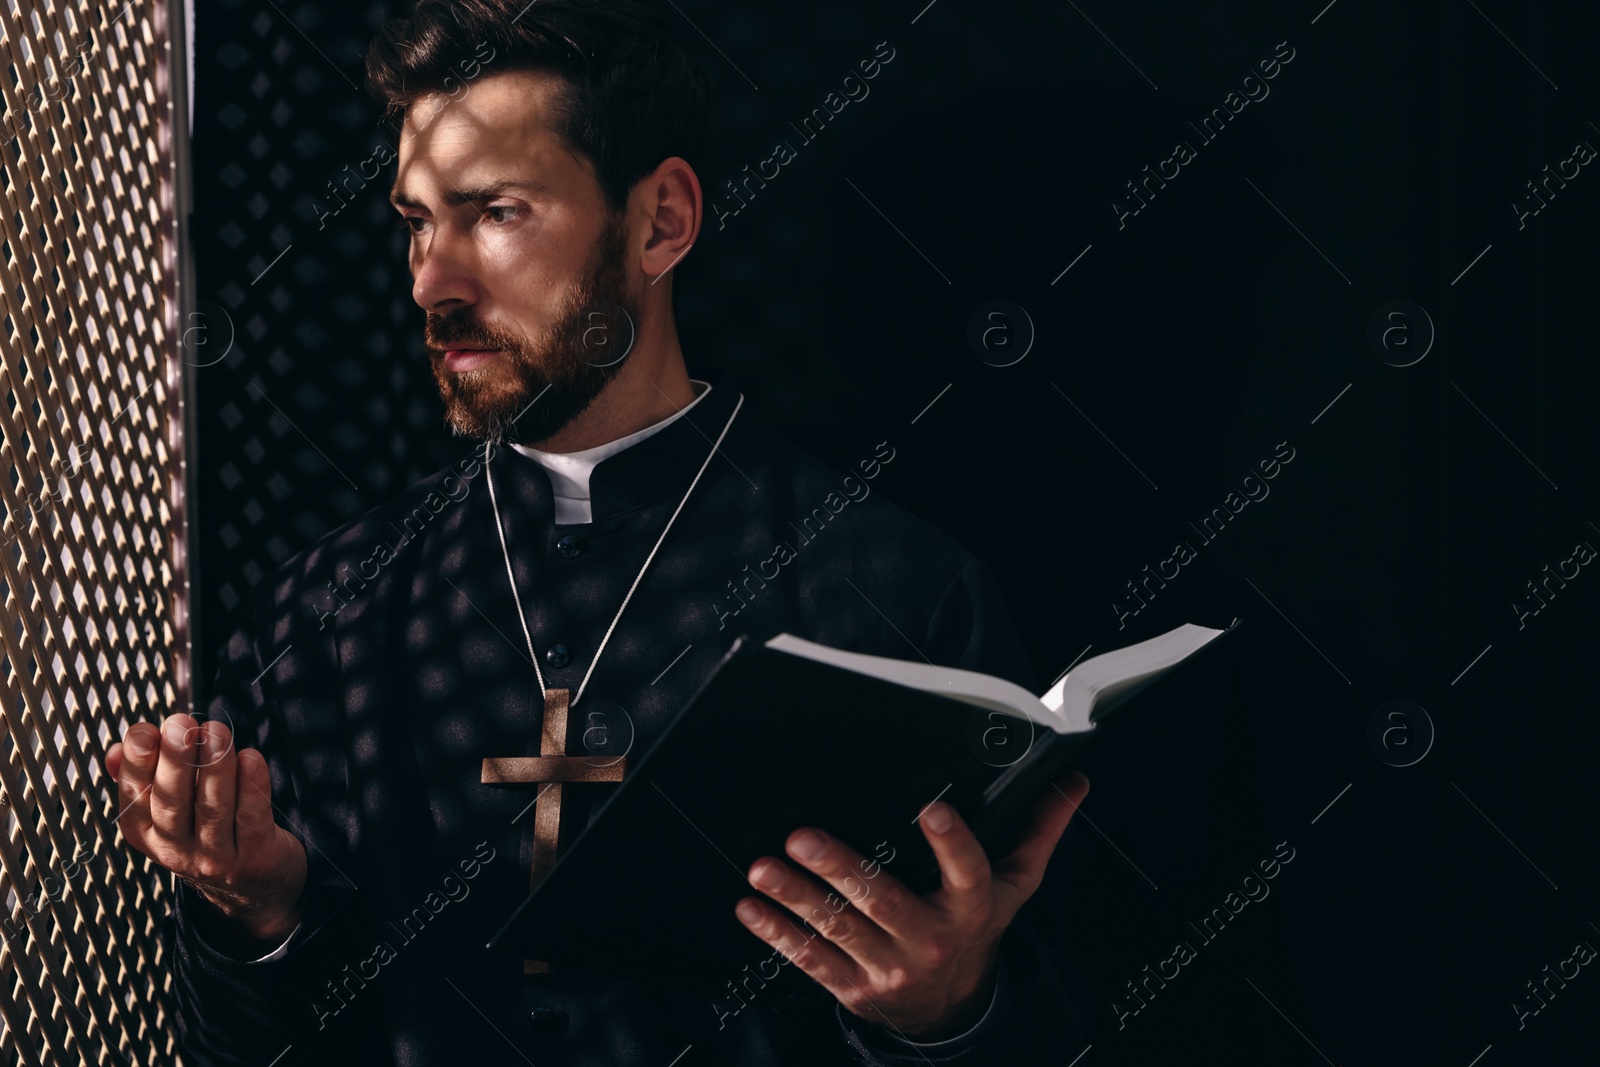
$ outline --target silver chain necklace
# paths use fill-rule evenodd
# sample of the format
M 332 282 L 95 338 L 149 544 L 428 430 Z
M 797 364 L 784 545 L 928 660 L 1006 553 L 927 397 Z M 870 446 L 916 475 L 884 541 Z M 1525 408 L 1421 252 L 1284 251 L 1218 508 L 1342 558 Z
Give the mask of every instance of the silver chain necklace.
M 617 624 L 676 519 L 716 453 L 742 406 L 743 398 L 741 394 L 726 423 L 648 555 L 600 643 L 587 671 L 569 705 L 577 705 Z M 542 697 L 547 693 L 515 578 L 493 483 L 486 442 L 485 455 L 485 474 L 508 577 L 530 658 L 534 666 Z

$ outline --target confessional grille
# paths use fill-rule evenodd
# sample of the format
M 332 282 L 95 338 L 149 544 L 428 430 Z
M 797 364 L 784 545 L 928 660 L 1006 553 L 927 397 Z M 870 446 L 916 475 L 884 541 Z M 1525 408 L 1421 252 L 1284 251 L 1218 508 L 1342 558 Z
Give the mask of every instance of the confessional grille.
M 0 448 L 8 475 L 0 478 L 0 701 L 0 891 L 0 1062 L 7 1064 L 173 1063 L 174 1038 L 163 996 L 171 981 L 158 934 L 170 892 L 159 871 L 122 843 L 116 827 L 117 797 L 100 764 L 105 750 L 133 721 L 154 720 L 187 703 L 181 367 L 168 17 L 164 3 L 0 1 L 0 46 L 9 70 L 0 82 L 0 320 Z

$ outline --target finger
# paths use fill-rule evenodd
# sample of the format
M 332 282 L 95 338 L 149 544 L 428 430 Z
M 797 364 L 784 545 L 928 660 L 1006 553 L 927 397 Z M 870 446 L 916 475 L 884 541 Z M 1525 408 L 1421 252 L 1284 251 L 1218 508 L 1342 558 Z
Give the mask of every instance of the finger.
M 1042 880 L 1046 866 L 1063 833 L 1090 790 L 1089 780 L 1080 772 L 1072 771 L 1047 790 L 1036 807 L 1028 827 L 1019 843 L 996 868 L 995 879 L 1018 889 L 1023 900 L 1032 895 Z
M 123 757 L 122 742 L 114 742 L 107 751 L 104 758 L 104 765 L 107 776 L 113 780 L 117 779 Z
M 994 890 L 991 868 L 987 854 L 969 827 L 951 805 L 940 801 L 929 805 L 918 821 L 938 861 L 946 910 L 959 920 L 982 916 L 986 919 L 994 906 Z
M 868 917 L 850 907 L 847 899 L 821 885 L 806 874 L 770 857 L 764 857 L 753 864 L 749 874 L 752 885 L 785 908 L 860 964 L 875 967 L 893 951 L 892 937 Z
M 240 857 L 247 858 L 257 854 L 269 846 L 276 832 L 270 796 L 270 774 L 261 753 L 254 749 L 244 749 L 237 752 L 236 769 L 237 786 L 234 835 L 237 853 Z
M 782 909 L 753 897 L 745 897 L 738 902 L 736 913 L 743 924 L 762 940 L 780 950 L 784 957 L 843 1001 L 865 978 L 863 971 L 849 956 L 815 930 L 807 931 Z
M 161 731 L 160 757 L 156 767 L 150 795 L 150 817 L 156 833 L 181 848 L 192 842 L 195 763 L 194 755 L 199 735 L 198 725 L 191 715 L 179 713 L 168 717 L 164 722 Z
M 235 805 L 237 797 L 236 762 L 231 731 L 222 722 L 208 721 L 203 725 L 194 811 L 196 842 L 201 849 L 226 866 L 235 854 Z
M 866 860 L 857 852 L 833 836 L 811 828 L 803 828 L 790 835 L 786 845 L 788 853 L 810 872 L 823 879 L 891 939 L 915 940 L 934 918 L 933 907 L 881 869 L 881 865 Z M 807 851 L 808 840 L 815 835 L 814 851 Z M 870 881 L 862 874 L 870 868 L 876 870 Z
M 154 724 L 138 723 L 129 728 L 122 743 L 122 758 L 117 769 L 119 822 L 125 837 L 140 849 L 152 829 L 149 807 L 150 789 L 158 758 L 159 730 Z

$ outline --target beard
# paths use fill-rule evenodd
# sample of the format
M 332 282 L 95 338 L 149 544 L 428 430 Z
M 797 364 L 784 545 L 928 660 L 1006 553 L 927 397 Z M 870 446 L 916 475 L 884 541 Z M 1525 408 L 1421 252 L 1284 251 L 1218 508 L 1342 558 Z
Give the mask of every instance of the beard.
M 633 342 L 638 310 L 628 293 L 625 260 L 627 233 L 622 212 L 609 213 L 580 277 L 551 327 L 535 341 L 516 331 L 479 322 L 470 306 L 426 318 L 425 335 L 432 373 L 445 406 L 445 417 L 454 434 L 499 443 L 507 442 L 535 445 L 552 437 L 579 416 L 618 373 Z M 446 348 L 500 349 L 487 365 L 457 373 L 444 369 Z

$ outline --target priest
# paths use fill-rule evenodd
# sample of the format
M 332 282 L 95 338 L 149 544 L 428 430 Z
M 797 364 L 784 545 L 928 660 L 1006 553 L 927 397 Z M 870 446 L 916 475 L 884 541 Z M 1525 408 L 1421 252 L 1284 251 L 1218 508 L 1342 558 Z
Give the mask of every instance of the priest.
M 675 330 L 671 273 L 691 250 L 704 220 L 699 172 L 709 140 L 707 77 L 652 13 L 624 0 L 421 2 L 410 19 L 389 24 L 368 56 L 369 80 L 403 124 L 392 201 L 410 233 L 409 264 L 446 420 L 463 439 L 460 459 L 297 554 L 259 584 L 227 646 L 206 714 L 133 725 L 108 754 L 128 842 L 178 876 L 170 939 L 178 1027 L 187 1064 L 538 1064 L 542 1067 L 1069 1063 L 1088 1039 L 1090 997 L 1061 945 L 1068 873 L 1063 835 L 1088 783 L 1073 773 L 1045 794 L 1014 851 L 988 856 L 950 805 L 935 801 L 918 819 L 942 869 L 939 888 L 915 895 L 880 866 L 866 895 L 850 893 L 850 876 L 871 864 L 872 845 L 797 826 L 784 851 L 751 864 L 749 895 L 730 901 L 756 949 L 769 949 L 826 994 L 799 1005 L 706 999 L 676 987 L 670 970 L 646 981 L 533 961 L 483 947 L 528 892 L 530 879 L 591 820 L 611 783 L 570 779 L 528 785 L 489 769 L 534 764 L 527 757 L 587 753 L 619 766 L 651 745 L 741 633 L 759 641 L 783 631 L 843 649 L 979 670 L 1037 686 L 988 569 L 939 530 L 888 502 L 875 483 L 898 453 L 888 438 L 846 471 L 832 470 L 767 431 L 733 383 L 690 378 Z M 649 895 L 653 868 L 702 858 L 639 855 L 636 892 Z M 573 924 L 605 924 L 613 916 L 573 914 Z

